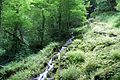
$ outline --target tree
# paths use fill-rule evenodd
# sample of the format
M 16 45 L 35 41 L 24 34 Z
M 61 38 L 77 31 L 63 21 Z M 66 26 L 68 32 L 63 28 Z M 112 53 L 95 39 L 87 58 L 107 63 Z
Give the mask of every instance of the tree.
M 115 11 L 116 10 L 115 6 L 116 8 L 117 4 L 116 0 L 105 0 L 99 1 L 101 0 L 96 0 L 97 2 L 97 7 L 99 10 L 100 11 Z
M 117 4 L 116 0 L 107 0 L 108 3 L 110 7 L 111 11 L 116 11 L 116 8 L 114 8 L 118 5 Z
M 92 13 L 96 10 L 97 6 L 97 4 L 96 0 L 85 0 L 84 2 L 86 6 L 87 14 L 87 18 L 90 18 Z
M 2 16 L 1 18 L 2 12 L 2 8 L 3 0 L 0 0 L 0 30 L 1 32 L 1 28 L 2 24 L 1 25 L 2 21 Z
M 4 0 L 2 12 L 2 24 L 4 32 L 2 35 L 3 35 L 3 42 L 1 42 L 3 46 L 6 51 L 6 55 L 10 57 L 15 57 L 16 55 L 21 53 L 24 54 L 22 51 L 24 47 L 26 47 L 33 51 L 35 51 L 32 53 L 35 53 L 41 49 L 49 43 L 53 41 L 62 41 L 68 39 L 70 36 L 71 31 L 69 30 L 72 28 L 78 27 L 83 25 L 85 20 L 86 20 L 86 10 L 82 0 Z
M 52 11 L 50 7 L 51 5 L 49 1 L 45 0 L 44 1 L 40 0 L 42 1 L 36 1 L 31 3 L 31 5 L 33 5 L 31 8 L 32 12 L 33 11 L 32 15 L 33 14 L 31 17 L 31 19 L 35 20 L 33 21 L 34 27 L 33 26 L 35 33 L 36 31 L 35 35 L 38 36 L 36 38 L 34 37 L 35 38 L 33 42 L 33 39 L 31 42 L 33 43 L 30 45 L 33 49 L 33 46 L 39 50 L 40 49 L 44 47 L 42 46 L 44 46 L 50 42 L 49 35 L 51 35 L 47 33 L 49 33 L 48 29 L 49 30 L 50 27 L 51 29 L 51 25 L 49 24 L 52 24 L 48 22 L 51 20 L 48 20 L 52 17 L 51 12 Z
M 59 13 L 58 11 L 59 17 L 58 15 L 59 21 L 59 26 L 62 34 L 61 35 L 62 39 L 63 38 L 67 37 L 70 33 L 69 30 L 72 28 L 78 27 L 83 25 L 84 22 L 86 18 L 86 12 L 85 7 L 82 0 L 70 0 L 72 1 L 68 0 L 60 0 L 59 3 L 59 9 L 58 7 Z
M 26 13 L 28 9 L 28 6 L 25 0 L 20 1 L 18 0 L 4 0 L 3 4 L 2 15 L 2 26 L 4 34 L 2 34 L 3 36 L 3 40 L 4 38 L 3 45 L 5 46 L 1 46 L 6 50 L 6 54 L 2 56 L 4 57 L 0 58 L 3 59 L 1 58 L 5 59 L 3 58 L 8 57 L 9 60 L 12 60 L 15 55 L 20 52 L 24 44 L 25 46 L 26 44 L 24 40 L 24 33 L 25 27 L 27 24 L 29 20 L 30 19 L 26 19 L 26 15 L 25 11 Z

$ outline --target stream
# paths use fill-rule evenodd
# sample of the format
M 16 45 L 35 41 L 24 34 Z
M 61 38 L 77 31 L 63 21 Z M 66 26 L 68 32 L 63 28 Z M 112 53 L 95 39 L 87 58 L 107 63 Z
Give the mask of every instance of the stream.
M 69 46 L 67 45 L 70 45 L 75 37 L 76 36 L 72 36 L 69 40 L 68 38 L 68 42 L 67 40 L 66 42 L 62 47 L 59 52 L 52 57 L 49 61 L 47 66 L 44 72 L 42 73 L 37 77 L 32 80 L 45 80 L 47 78 L 47 74 L 52 70 L 54 69 L 54 64 L 52 62 L 59 57 L 62 52 Z M 54 79 L 49 79 L 52 80 Z

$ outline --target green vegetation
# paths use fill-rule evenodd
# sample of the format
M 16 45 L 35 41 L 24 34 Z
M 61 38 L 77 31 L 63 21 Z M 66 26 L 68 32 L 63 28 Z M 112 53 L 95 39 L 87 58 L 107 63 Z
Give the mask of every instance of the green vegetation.
M 0 3 L 0 43 L 0 80 L 31 80 L 35 78 L 40 76 L 40 74 L 47 70 L 52 66 L 55 67 L 50 70 L 46 76 L 46 80 L 52 79 L 55 80 L 120 80 L 120 0 L 1 0 Z M 59 56 L 59 52 L 61 52 L 60 54 Z
M 79 51 L 71 51 L 67 53 L 68 57 L 68 59 L 70 62 L 71 63 L 75 63 L 84 62 L 84 53 L 82 51 L 78 50 Z
M 30 56 L 26 58 L 21 61 L 17 62 L 12 62 L 6 65 L 2 68 L 0 70 L 0 79 L 4 79 L 6 80 L 7 77 L 9 80 L 21 80 L 30 79 L 28 78 L 38 75 L 41 71 L 42 73 L 44 66 L 45 68 L 44 64 L 48 62 L 47 61 L 51 58 L 49 58 L 51 54 L 52 55 L 53 54 L 53 50 L 57 45 L 58 47 L 58 43 L 52 43 L 49 45 L 45 47 L 47 48 L 45 48 L 37 53 L 37 54 L 30 55 Z
M 120 51 L 118 50 L 113 50 L 111 53 L 114 60 L 120 60 Z
M 62 75 L 60 80 L 75 80 L 79 78 L 80 70 L 75 66 L 72 65 L 67 68 L 69 69 L 64 69 L 62 73 Z

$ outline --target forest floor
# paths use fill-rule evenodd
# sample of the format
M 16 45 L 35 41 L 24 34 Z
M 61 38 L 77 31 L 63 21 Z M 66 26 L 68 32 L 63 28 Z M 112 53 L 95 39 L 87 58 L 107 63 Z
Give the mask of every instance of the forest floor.
M 97 16 L 96 16 L 94 21 L 88 25 L 89 29 L 84 35 L 83 33 L 83 39 L 80 38 L 80 35 L 77 35 L 72 44 L 69 45 L 66 50 L 62 52 L 61 57 L 61 61 L 58 66 L 58 61 L 54 62 L 55 64 L 55 68 L 58 69 L 60 64 L 62 69 L 62 73 L 60 76 L 59 71 L 51 72 L 48 75 L 49 78 L 52 74 L 56 80 L 101 80 L 120 80 L 120 35 L 120 29 L 118 25 L 119 18 L 118 18 L 120 13 L 103 13 Z M 37 53 L 39 54 L 33 54 L 26 58 L 18 62 L 12 62 L 4 66 L 0 69 L 0 80 L 29 80 L 34 77 L 36 77 L 43 72 L 44 72 L 46 64 L 50 59 L 53 55 L 57 53 L 57 51 L 55 52 L 52 50 L 57 46 L 59 46 L 59 43 L 51 43 L 51 44 L 47 46 L 42 50 Z M 82 30 L 77 29 L 78 33 Z

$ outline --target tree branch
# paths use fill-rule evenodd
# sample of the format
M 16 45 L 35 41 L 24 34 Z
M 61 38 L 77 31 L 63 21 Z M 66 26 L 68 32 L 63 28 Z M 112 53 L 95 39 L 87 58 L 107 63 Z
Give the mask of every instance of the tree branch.
M 12 33 L 7 30 L 4 30 L 4 32 L 5 32 L 12 36 L 22 43 L 22 44 L 29 45 L 26 43 L 18 37 Z

